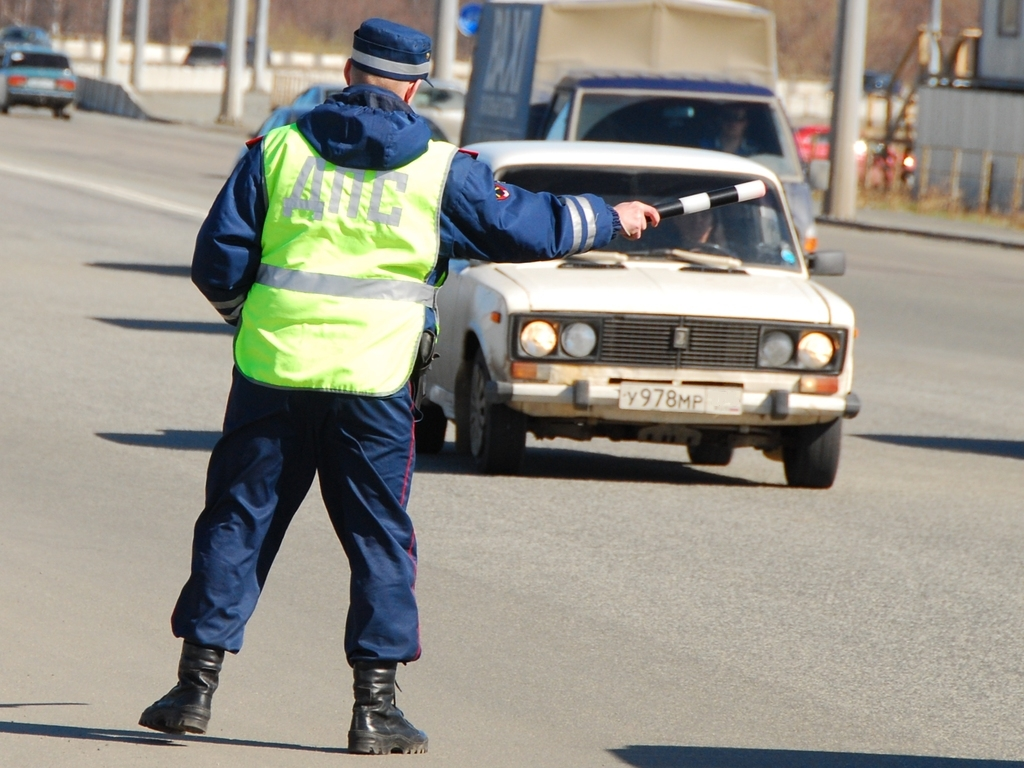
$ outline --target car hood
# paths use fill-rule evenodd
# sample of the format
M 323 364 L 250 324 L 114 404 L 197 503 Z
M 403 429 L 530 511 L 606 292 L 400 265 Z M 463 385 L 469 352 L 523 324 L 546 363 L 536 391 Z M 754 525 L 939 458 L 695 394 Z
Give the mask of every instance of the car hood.
M 530 311 L 593 312 L 628 314 L 659 314 L 760 319 L 799 322 L 827 323 L 831 321 L 829 307 L 824 299 L 803 275 L 765 270 L 741 273 L 699 271 L 662 264 L 649 266 L 629 265 L 625 268 L 559 268 L 558 263 L 498 264 L 495 269 L 520 286 L 529 296 Z

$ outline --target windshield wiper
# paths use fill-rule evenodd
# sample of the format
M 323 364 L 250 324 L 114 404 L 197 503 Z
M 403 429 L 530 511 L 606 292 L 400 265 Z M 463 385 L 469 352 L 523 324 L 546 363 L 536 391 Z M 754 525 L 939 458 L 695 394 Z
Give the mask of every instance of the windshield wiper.
M 570 255 L 564 259 L 562 267 L 619 268 L 624 268 L 624 264 L 629 260 L 629 255 L 614 251 L 588 251 Z
M 721 271 L 730 272 L 746 272 L 743 268 L 744 262 L 735 256 L 701 253 L 694 252 L 678 248 L 658 248 L 634 253 L 635 256 L 659 257 Z

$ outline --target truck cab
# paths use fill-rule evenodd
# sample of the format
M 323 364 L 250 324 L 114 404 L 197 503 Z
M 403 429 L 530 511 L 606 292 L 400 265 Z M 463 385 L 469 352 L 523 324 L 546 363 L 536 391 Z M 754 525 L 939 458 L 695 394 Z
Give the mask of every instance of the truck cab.
M 774 15 L 761 7 L 727 0 L 491 0 L 483 5 L 461 136 L 463 145 L 484 141 L 534 139 L 617 142 L 705 148 L 747 157 L 768 167 L 782 180 L 805 251 L 814 251 L 816 246 L 810 190 L 800 164 L 790 126 L 776 92 L 778 72 Z M 725 125 L 734 116 L 746 125 Z
M 814 231 L 812 203 L 789 122 L 777 96 L 767 87 L 752 84 L 667 77 L 599 76 L 574 75 L 561 79 L 548 103 L 532 106 L 528 138 L 558 141 L 597 141 L 663 145 L 717 150 L 745 157 L 768 167 L 782 181 L 806 249 Z

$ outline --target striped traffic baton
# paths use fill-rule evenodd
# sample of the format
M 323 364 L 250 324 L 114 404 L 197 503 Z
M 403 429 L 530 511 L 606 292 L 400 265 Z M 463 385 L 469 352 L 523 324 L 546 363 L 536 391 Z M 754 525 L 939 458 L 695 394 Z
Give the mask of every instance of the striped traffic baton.
M 715 208 L 720 206 L 757 199 L 766 195 L 767 191 L 765 183 L 760 180 L 754 180 L 715 190 L 709 192 L 690 195 L 654 205 L 662 218 L 690 214 Z

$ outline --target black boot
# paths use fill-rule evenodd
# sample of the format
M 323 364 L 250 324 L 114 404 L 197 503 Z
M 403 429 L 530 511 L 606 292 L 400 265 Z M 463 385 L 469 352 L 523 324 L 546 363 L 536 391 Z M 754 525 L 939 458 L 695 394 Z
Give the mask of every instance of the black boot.
M 162 698 L 146 709 L 140 718 L 139 725 L 166 733 L 188 733 L 205 734 L 211 714 L 212 695 L 217 688 L 225 651 L 203 647 L 184 641 L 178 669 L 178 683 Z
M 426 753 L 428 741 L 427 735 L 410 724 L 395 704 L 395 686 L 396 662 L 355 662 L 354 667 L 354 687 L 355 701 L 349 736 L 349 752 L 359 754 Z

